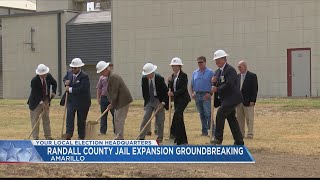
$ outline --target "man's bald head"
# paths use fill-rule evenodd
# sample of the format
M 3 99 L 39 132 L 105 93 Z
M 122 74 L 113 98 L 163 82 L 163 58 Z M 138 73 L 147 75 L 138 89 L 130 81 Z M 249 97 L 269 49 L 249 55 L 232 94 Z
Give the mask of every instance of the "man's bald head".
M 238 68 L 241 74 L 242 73 L 243 74 L 247 72 L 247 63 L 246 62 L 242 60 L 242 62 L 241 60 L 238 64 Z

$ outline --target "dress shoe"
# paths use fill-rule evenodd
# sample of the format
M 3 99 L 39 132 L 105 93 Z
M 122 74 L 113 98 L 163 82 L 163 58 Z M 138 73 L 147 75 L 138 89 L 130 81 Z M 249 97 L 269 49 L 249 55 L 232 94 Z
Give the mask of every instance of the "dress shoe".
M 187 145 L 189 143 L 182 141 L 181 142 L 177 142 L 177 145 Z
M 45 137 L 46 140 L 54 140 L 54 138 L 50 137 Z
M 64 134 L 64 135 L 63 139 L 66 140 L 71 140 L 72 136 L 68 134 Z
M 212 139 L 210 142 L 214 145 L 221 145 L 222 143 L 222 141 L 216 139 Z
M 248 135 L 247 134 L 246 139 L 253 139 L 253 135 Z
M 162 139 L 158 139 L 158 137 L 156 141 L 159 143 L 162 143 L 164 141 Z
M 147 132 L 146 135 L 151 136 L 152 134 L 151 130 L 150 132 Z
M 244 141 L 236 141 L 235 140 L 234 145 L 244 145 Z

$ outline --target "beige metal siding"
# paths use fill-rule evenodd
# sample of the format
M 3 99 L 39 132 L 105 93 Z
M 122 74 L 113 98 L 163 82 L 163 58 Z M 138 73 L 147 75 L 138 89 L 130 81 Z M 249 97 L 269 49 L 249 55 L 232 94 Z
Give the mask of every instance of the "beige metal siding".
M 3 98 L 3 76 L 2 73 L 3 75 L 2 67 L 3 69 L 2 64 L 3 59 L 2 56 L 2 38 L 0 35 L 0 98 Z
M 230 55 L 227 62 L 236 67 L 237 62 L 244 59 L 248 62 L 249 68 L 259 76 L 259 96 L 287 96 L 287 60 L 286 53 L 288 48 L 297 48 L 310 47 L 312 52 L 312 95 L 315 96 L 320 93 L 320 1 L 284 1 L 238 0 L 234 1 L 218 0 L 165 0 L 157 1 L 143 0 L 139 1 L 123 0 L 119 1 L 114 0 L 112 6 L 113 56 L 115 68 L 124 78 L 135 98 L 141 98 L 140 82 L 141 74 L 141 69 L 146 61 L 151 61 L 158 65 L 158 72 L 166 77 L 170 74 L 171 70 L 168 64 L 173 57 L 178 56 L 182 58 L 184 64 L 183 68 L 190 78 L 192 73 L 197 67 L 196 58 L 202 55 L 206 56 L 208 61 L 207 65 L 211 68 L 217 69 L 212 60 L 213 52 L 218 49 L 225 49 Z
M 51 11 L 58 10 L 73 10 L 73 4 L 72 0 L 41 0 L 37 0 L 36 8 L 37 12 Z
M 48 66 L 53 77 L 57 79 L 58 70 L 57 65 L 58 56 L 57 50 L 58 46 L 57 41 L 57 14 L 51 14 L 49 15 L 27 16 L 23 17 L 5 18 L 2 19 L 2 39 L 3 44 L 2 48 L 3 52 L 3 94 L 4 98 L 28 98 L 30 91 L 30 82 L 33 76 L 35 76 L 35 70 L 38 64 L 43 63 Z M 30 45 L 24 43 L 30 42 L 30 29 L 35 28 L 34 37 L 34 43 L 35 51 L 31 51 Z

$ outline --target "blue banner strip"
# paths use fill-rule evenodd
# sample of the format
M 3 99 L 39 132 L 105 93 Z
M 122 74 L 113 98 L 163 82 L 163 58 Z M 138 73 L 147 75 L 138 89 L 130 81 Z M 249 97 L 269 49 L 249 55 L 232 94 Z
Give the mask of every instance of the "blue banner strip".
M 245 146 L 197 146 L 193 145 L 185 146 L 163 146 L 153 145 L 147 146 L 143 145 L 137 146 L 132 145 L 126 146 L 111 146 L 105 145 L 103 146 L 91 145 L 86 146 L 82 145 L 66 145 L 62 146 L 52 145 L 46 145 L 51 143 L 42 143 L 43 145 L 33 145 L 31 141 L 25 141 L 15 140 L 17 141 L 0 140 L 0 162 L 35 162 L 52 163 L 65 162 L 88 163 L 109 163 L 113 162 L 122 163 L 138 162 L 145 163 L 155 163 L 159 162 L 164 163 L 239 163 L 254 163 L 255 161 L 249 151 Z

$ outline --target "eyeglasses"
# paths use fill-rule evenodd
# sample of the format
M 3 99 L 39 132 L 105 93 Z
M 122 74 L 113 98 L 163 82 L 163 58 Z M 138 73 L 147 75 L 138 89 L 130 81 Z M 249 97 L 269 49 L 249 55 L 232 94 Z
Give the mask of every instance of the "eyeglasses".
M 202 61 L 198 61 L 198 65 L 199 64 L 205 63 Z

